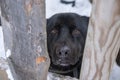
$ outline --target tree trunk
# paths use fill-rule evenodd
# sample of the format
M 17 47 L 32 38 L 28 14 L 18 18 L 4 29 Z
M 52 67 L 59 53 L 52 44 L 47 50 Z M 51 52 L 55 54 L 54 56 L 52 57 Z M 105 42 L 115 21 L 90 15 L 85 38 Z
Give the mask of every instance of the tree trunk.
M 44 0 L 0 0 L 0 4 L 2 13 L 2 23 L 4 36 L 5 44 L 5 50 L 11 52 L 11 55 L 8 60 L 14 76 L 15 80 L 46 80 L 47 78 L 47 74 L 50 62 L 47 51 L 46 44 L 46 30 L 45 9 L 45 5 Z
M 114 63 L 118 52 L 120 47 L 120 0 L 93 0 L 93 5 L 91 18 L 90 18 L 88 31 L 86 43 L 84 53 L 83 61 L 81 71 L 80 80 L 109 80 L 109 78 L 110 72 Z

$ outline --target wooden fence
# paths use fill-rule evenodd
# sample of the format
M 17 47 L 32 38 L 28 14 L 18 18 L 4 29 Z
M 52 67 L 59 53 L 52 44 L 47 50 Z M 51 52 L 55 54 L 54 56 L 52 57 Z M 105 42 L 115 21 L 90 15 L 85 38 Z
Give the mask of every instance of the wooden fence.
M 9 63 L 15 80 L 46 80 L 47 78 L 47 74 L 50 62 L 47 51 L 46 38 L 46 29 L 45 8 L 45 1 L 43 0 L 0 0 L 0 4 L 2 13 L 3 21 L 8 23 L 9 24 L 3 23 L 2 26 L 3 24 L 3 29 L 5 44 L 5 48 L 6 52 L 9 48 L 10 49 L 12 54 L 8 60 Z M 93 5 L 91 17 L 89 23 L 89 25 L 87 37 L 82 66 L 80 77 L 80 80 L 109 80 L 109 78 L 110 72 L 117 55 L 118 51 L 120 47 L 120 0 L 93 0 Z

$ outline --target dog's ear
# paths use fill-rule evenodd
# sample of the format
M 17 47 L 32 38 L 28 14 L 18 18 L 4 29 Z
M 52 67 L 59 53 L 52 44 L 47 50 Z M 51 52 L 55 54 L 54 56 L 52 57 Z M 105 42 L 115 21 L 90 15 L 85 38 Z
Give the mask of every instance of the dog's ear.
M 81 16 L 81 18 L 82 30 L 84 34 L 83 34 L 86 39 L 86 37 L 88 28 L 89 22 L 89 17 L 83 16 Z
M 119 50 L 116 61 L 119 66 L 120 66 L 120 48 Z
M 49 20 L 48 18 L 46 21 L 47 25 L 49 21 Z
M 1 16 L 0 19 L 0 27 L 2 25 L 1 22 Z
M 47 19 L 46 20 L 46 30 L 50 29 L 48 28 L 49 26 L 49 21 L 51 20 Z M 47 32 L 48 32 L 48 31 L 47 30 Z
M 81 18 L 88 27 L 89 21 L 89 17 L 83 16 L 81 16 Z

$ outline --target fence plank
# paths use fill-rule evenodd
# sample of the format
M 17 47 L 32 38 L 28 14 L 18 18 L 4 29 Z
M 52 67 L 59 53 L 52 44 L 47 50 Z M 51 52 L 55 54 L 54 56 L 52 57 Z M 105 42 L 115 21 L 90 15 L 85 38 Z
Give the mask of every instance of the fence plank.
M 110 72 L 114 62 L 115 62 L 116 57 L 120 47 L 120 0 L 93 0 L 93 4 L 92 13 L 89 23 L 88 33 L 87 36 L 86 45 L 85 47 L 83 60 L 82 67 L 81 71 L 80 80 L 109 80 L 109 78 Z
M 6 52 L 9 48 L 11 52 L 11 55 L 9 59 L 11 62 L 15 71 L 15 75 L 16 79 L 14 80 L 45 80 L 47 79 L 47 75 L 49 64 L 49 58 L 47 53 L 46 44 L 46 31 L 45 8 L 45 4 L 44 0 L 0 0 L 0 4 L 2 13 L 3 30 L 5 42 L 5 46 Z M 9 24 L 9 26 L 4 23 L 4 21 L 8 22 Z

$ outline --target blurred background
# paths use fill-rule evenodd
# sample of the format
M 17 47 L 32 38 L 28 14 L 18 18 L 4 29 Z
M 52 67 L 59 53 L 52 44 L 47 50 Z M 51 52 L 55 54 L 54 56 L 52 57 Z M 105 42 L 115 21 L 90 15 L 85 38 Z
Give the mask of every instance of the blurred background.
M 57 13 L 71 12 L 79 14 L 79 15 L 90 16 L 91 10 L 91 4 L 89 0 L 46 0 L 46 18 L 48 18 Z

